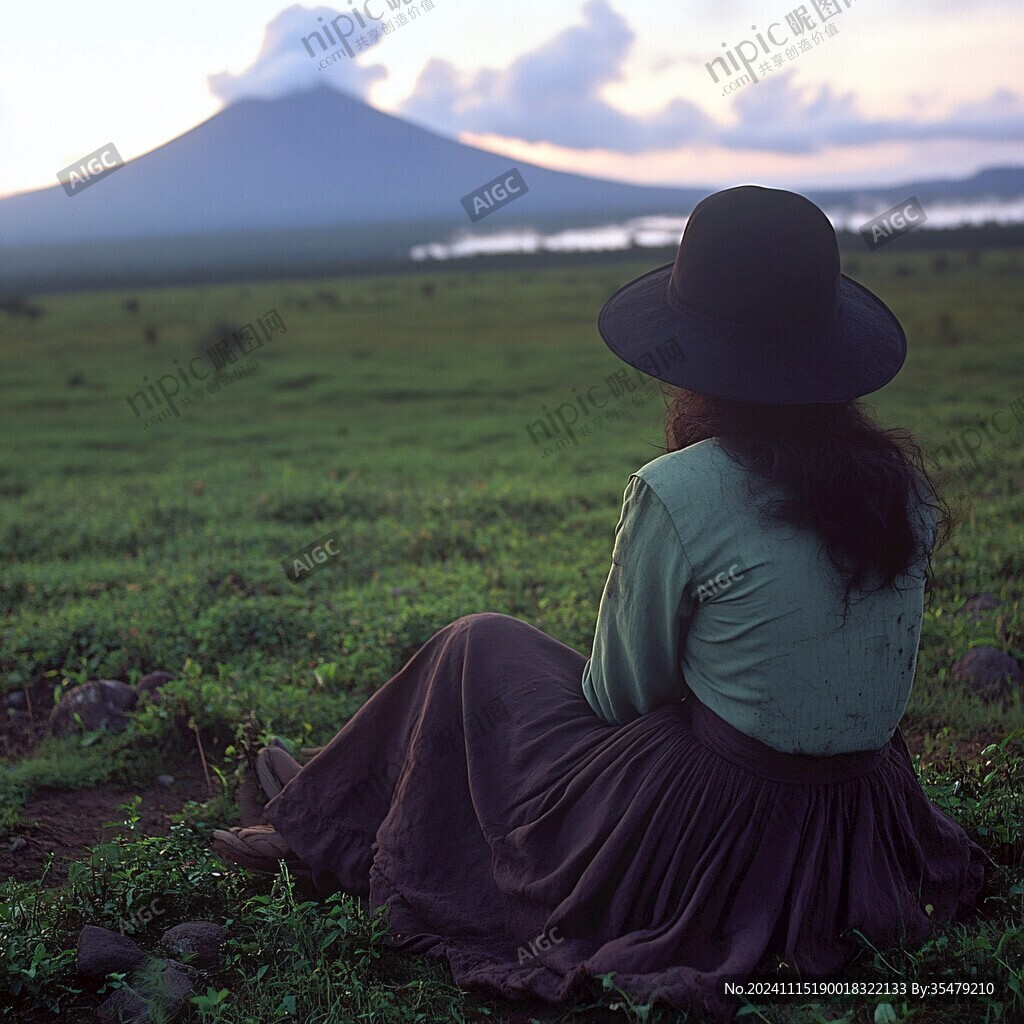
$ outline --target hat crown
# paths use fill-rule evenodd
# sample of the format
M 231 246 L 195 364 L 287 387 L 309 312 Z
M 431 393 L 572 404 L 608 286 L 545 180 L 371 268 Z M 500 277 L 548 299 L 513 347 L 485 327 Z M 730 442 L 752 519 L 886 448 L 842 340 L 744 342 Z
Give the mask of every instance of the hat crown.
M 727 322 L 762 328 L 768 325 L 796 325 L 832 317 L 837 311 L 841 273 L 838 245 L 834 228 L 821 210 L 809 200 L 793 192 L 753 186 L 741 186 L 713 194 L 697 205 L 688 219 L 669 282 L 669 302 L 680 310 Z
M 780 405 L 847 402 L 882 388 L 898 371 L 906 358 L 907 338 L 897 318 L 879 297 L 840 272 L 838 241 L 828 218 L 809 200 L 793 192 L 744 185 L 706 197 L 690 215 L 674 262 L 657 268 L 622 286 L 603 304 L 597 325 L 606 343 L 623 361 L 673 386 L 733 401 Z

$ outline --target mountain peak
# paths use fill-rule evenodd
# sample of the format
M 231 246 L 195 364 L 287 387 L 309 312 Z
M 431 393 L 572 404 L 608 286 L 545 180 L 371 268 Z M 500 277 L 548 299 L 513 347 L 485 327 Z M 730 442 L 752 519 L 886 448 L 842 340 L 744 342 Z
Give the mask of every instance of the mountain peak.
M 447 237 L 470 226 L 461 198 L 516 166 L 529 189 L 476 230 L 499 230 L 526 225 L 545 230 L 612 223 L 644 215 L 683 216 L 711 189 L 640 186 L 559 172 L 464 144 L 375 108 L 357 96 L 320 84 L 276 98 L 242 98 L 172 141 L 140 157 L 70 199 L 59 186 L 0 201 L 0 233 L 9 261 L 26 278 L 66 279 L 76 261 L 90 272 L 101 264 L 136 273 L 144 248 L 153 274 L 163 266 L 219 266 L 229 259 L 251 265 L 302 259 L 322 265 L 403 257 L 413 245 Z M 1024 170 L 995 167 L 956 187 L 961 196 L 1013 187 L 1024 194 Z M 858 195 L 885 196 L 914 189 L 923 203 L 946 196 L 944 183 L 860 191 Z M 816 193 L 823 205 L 853 192 Z M 256 237 L 268 252 L 251 251 Z

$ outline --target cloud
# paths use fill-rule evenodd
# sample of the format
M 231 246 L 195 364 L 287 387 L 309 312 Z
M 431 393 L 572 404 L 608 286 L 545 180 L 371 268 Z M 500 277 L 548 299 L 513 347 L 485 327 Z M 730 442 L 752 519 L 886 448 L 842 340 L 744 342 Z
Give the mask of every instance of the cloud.
M 1024 141 L 1024 99 L 1007 89 L 999 89 L 985 100 L 963 104 L 954 111 L 949 124 L 956 127 L 961 138 L 967 138 L 1003 141 Z
M 712 124 L 697 106 L 683 99 L 672 100 L 651 116 L 630 115 L 616 108 L 600 97 L 601 88 L 623 78 L 623 64 L 635 40 L 635 33 L 605 0 L 588 0 L 583 9 L 584 24 L 567 28 L 532 52 L 516 58 L 505 70 L 486 69 L 462 76 L 448 61 L 433 59 L 423 68 L 412 94 L 399 109 L 402 114 L 442 129 L 501 135 L 531 142 L 551 142 L 574 149 L 601 148 L 630 153 L 669 148 L 701 140 Z
M 582 22 L 559 32 L 534 50 L 516 58 L 505 68 L 461 72 L 450 62 L 436 58 L 426 62 L 408 99 L 396 111 L 450 136 L 463 132 L 553 145 L 576 150 L 601 149 L 624 154 L 669 152 L 697 145 L 776 154 L 809 155 L 834 147 L 855 147 L 893 141 L 1017 142 L 1024 138 L 1024 98 L 1003 88 L 986 98 L 961 104 L 943 118 L 926 120 L 872 118 L 861 115 L 853 92 L 837 93 L 828 85 L 797 85 L 794 71 L 774 72 L 732 93 L 731 122 L 716 121 L 690 101 L 675 97 L 650 115 L 633 115 L 615 107 L 601 96 L 606 86 L 624 80 L 624 66 L 636 42 L 636 33 L 608 0 L 587 0 L 582 9 Z M 247 96 L 271 98 L 323 84 L 365 100 L 372 85 L 389 74 L 383 64 L 359 64 L 376 43 L 321 68 L 320 62 L 340 49 L 329 35 L 322 47 L 313 34 L 340 20 L 352 43 L 379 22 L 357 15 L 358 5 L 347 16 L 327 7 L 307 8 L 294 3 L 268 23 L 260 51 L 250 67 L 238 74 L 223 72 L 207 77 L 211 91 L 226 104 Z
M 815 153 L 834 146 L 859 146 L 891 141 L 914 142 L 941 140 L 1006 142 L 1024 139 L 1024 99 L 1006 89 L 998 90 L 986 99 L 963 104 L 955 109 L 945 118 L 923 121 L 864 118 L 857 112 L 853 93 L 837 94 L 826 84 L 815 87 L 795 85 L 792 72 L 744 86 L 735 98 L 738 121 L 717 131 L 716 142 L 727 148 L 793 154 Z
M 855 109 L 853 94 L 836 95 L 827 84 L 816 88 L 795 86 L 791 72 L 767 78 L 746 86 L 735 97 L 736 123 L 718 130 L 716 141 L 727 148 L 798 154 L 816 152 L 843 139 L 853 140 L 864 123 Z
M 364 99 L 373 83 L 388 76 L 382 64 L 362 65 L 357 62 L 358 52 L 352 46 L 355 56 L 341 55 L 328 67 L 320 68 L 320 60 L 327 59 L 341 48 L 333 44 L 337 34 L 325 35 L 322 27 L 339 18 L 339 11 L 325 7 L 308 8 L 295 4 L 277 15 L 266 27 L 262 46 L 254 62 L 241 73 L 220 72 L 206 77 L 210 91 L 226 105 L 244 97 L 275 98 L 318 85 L 325 85 Z M 349 14 L 345 16 L 353 27 L 352 41 L 362 32 Z M 369 28 L 380 23 L 364 18 L 365 26 Z M 343 22 L 336 27 L 348 33 L 349 27 Z M 320 40 L 311 36 L 320 31 Z M 308 49 L 302 40 L 309 39 Z M 326 50 L 321 51 L 321 39 Z

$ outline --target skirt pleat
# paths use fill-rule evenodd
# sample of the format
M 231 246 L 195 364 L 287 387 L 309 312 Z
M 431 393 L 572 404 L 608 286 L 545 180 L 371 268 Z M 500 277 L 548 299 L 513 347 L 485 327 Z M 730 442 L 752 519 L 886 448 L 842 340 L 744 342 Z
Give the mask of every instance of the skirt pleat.
M 583 656 L 527 624 L 500 614 L 467 616 L 436 633 L 267 807 L 267 818 L 318 877 L 388 909 L 393 942 L 400 949 L 446 958 L 457 983 L 515 997 L 561 1001 L 589 990 L 593 978 L 608 973 L 629 996 L 730 1015 L 735 1004 L 723 995 L 723 981 L 747 978 L 779 958 L 806 977 L 828 975 L 848 963 L 858 948 L 852 928 L 877 945 L 919 946 L 937 922 L 971 913 L 984 883 L 984 853 L 922 792 L 900 733 L 879 751 L 825 758 L 782 754 L 738 732 L 690 696 L 620 727 L 598 720 L 582 693 Z

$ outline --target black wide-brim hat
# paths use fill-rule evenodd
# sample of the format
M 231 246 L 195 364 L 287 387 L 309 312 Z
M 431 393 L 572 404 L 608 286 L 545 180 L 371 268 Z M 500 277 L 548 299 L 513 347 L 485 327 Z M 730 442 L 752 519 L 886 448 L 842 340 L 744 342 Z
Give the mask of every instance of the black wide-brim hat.
M 602 337 L 618 358 L 666 383 L 716 397 L 763 404 L 843 403 L 877 390 L 895 377 L 906 357 L 906 336 L 896 316 L 875 294 L 841 273 L 837 236 L 827 217 L 814 203 L 793 192 L 743 185 L 707 196 L 690 213 L 674 263 L 657 268 L 619 289 L 602 307 L 597 324 Z

